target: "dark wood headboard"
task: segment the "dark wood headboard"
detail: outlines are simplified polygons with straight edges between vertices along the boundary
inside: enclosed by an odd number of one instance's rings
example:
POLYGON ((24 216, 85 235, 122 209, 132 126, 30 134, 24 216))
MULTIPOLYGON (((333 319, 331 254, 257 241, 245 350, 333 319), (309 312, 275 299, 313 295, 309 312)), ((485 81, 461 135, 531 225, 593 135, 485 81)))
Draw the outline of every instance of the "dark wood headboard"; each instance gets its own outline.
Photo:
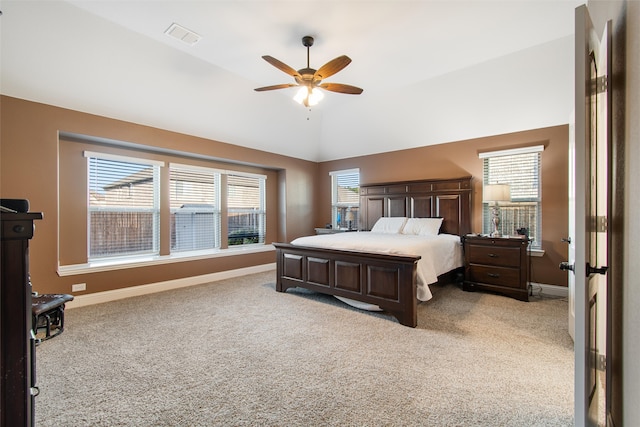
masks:
POLYGON ((440 179, 360 185, 360 230, 370 230, 380 217, 408 217, 412 218, 439 217, 444 218, 440 232, 457 235, 463 235, 471 232, 471 176, 452 179, 440 179))

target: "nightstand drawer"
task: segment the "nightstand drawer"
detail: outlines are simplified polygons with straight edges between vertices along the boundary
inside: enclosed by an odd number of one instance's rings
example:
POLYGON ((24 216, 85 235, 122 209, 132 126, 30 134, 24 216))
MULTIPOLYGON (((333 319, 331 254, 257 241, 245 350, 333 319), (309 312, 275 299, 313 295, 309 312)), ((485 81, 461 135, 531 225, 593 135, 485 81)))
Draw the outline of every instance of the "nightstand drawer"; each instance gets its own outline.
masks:
POLYGON ((503 247, 479 245, 468 245, 467 248, 468 254, 467 254, 469 263, 478 264, 496 265, 508 267, 520 267, 520 256, 521 252, 519 247, 503 247))
POLYGON ((492 266, 471 264, 466 272, 467 276, 465 280, 469 281, 509 287, 514 288, 521 288, 522 285, 520 275, 520 269, 516 268, 509 268, 492 266))

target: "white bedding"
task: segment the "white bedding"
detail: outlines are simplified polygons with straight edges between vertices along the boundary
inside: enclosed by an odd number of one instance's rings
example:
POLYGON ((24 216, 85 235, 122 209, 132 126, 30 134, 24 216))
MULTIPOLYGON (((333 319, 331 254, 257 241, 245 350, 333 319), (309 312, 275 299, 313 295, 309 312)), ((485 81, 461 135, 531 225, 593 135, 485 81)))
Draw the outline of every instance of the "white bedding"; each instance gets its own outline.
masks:
POLYGON ((459 236, 446 234, 432 235, 414 235, 368 232, 348 232, 301 237, 290 242, 295 245, 337 249, 344 249, 378 253, 409 255, 421 255, 417 265, 417 298, 421 301, 427 301, 433 297, 428 285, 437 282, 437 277, 463 265, 462 247, 459 236))

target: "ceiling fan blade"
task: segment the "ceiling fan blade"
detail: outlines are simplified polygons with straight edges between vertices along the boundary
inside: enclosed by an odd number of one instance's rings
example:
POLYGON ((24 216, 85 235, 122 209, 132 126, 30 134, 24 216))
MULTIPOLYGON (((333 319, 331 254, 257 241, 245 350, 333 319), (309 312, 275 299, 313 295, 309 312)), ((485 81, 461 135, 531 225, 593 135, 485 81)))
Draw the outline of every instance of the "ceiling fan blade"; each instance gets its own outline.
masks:
POLYGON ((281 84, 263 87, 257 88, 253 90, 257 91, 266 91, 280 89, 298 86, 297 84, 291 83, 289 84, 281 84))
POLYGON ((351 59, 347 55, 343 55, 330 61, 321 67, 316 71, 314 75, 314 79, 318 79, 322 80, 338 72, 344 68, 351 63, 351 59))
POLYGON ((363 91, 363 89, 353 86, 344 84, 336 83, 322 83, 319 87, 329 91, 347 94, 361 94, 363 91))
POLYGON ((264 55, 266 56, 262 56, 263 59, 275 67, 288 74, 294 77, 300 77, 299 72, 294 69, 286 64, 268 55, 264 55))

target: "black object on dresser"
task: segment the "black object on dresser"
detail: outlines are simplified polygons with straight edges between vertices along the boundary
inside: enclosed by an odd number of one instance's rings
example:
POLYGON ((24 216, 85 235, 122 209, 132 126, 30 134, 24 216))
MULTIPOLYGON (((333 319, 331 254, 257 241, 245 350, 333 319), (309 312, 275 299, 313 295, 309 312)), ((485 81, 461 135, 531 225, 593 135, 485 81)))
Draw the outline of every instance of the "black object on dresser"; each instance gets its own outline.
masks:
POLYGON ((462 286, 465 291, 484 290, 499 293, 524 301, 528 301, 529 263, 528 249, 529 239, 525 236, 518 236, 506 238, 498 237, 490 237, 474 235, 462 236, 465 264, 465 279, 462 286))
POLYGON ((2 224, 0 263, 1 278, 0 285, 0 365, 1 383, 0 396, 1 404, 0 419, 2 427, 29 426, 34 425, 34 402, 37 392, 35 370, 35 337, 32 332, 32 291, 29 276, 29 240, 33 237, 34 225, 32 221, 42 219, 42 213, 10 212, 3 211, 0 215, 2 224))

